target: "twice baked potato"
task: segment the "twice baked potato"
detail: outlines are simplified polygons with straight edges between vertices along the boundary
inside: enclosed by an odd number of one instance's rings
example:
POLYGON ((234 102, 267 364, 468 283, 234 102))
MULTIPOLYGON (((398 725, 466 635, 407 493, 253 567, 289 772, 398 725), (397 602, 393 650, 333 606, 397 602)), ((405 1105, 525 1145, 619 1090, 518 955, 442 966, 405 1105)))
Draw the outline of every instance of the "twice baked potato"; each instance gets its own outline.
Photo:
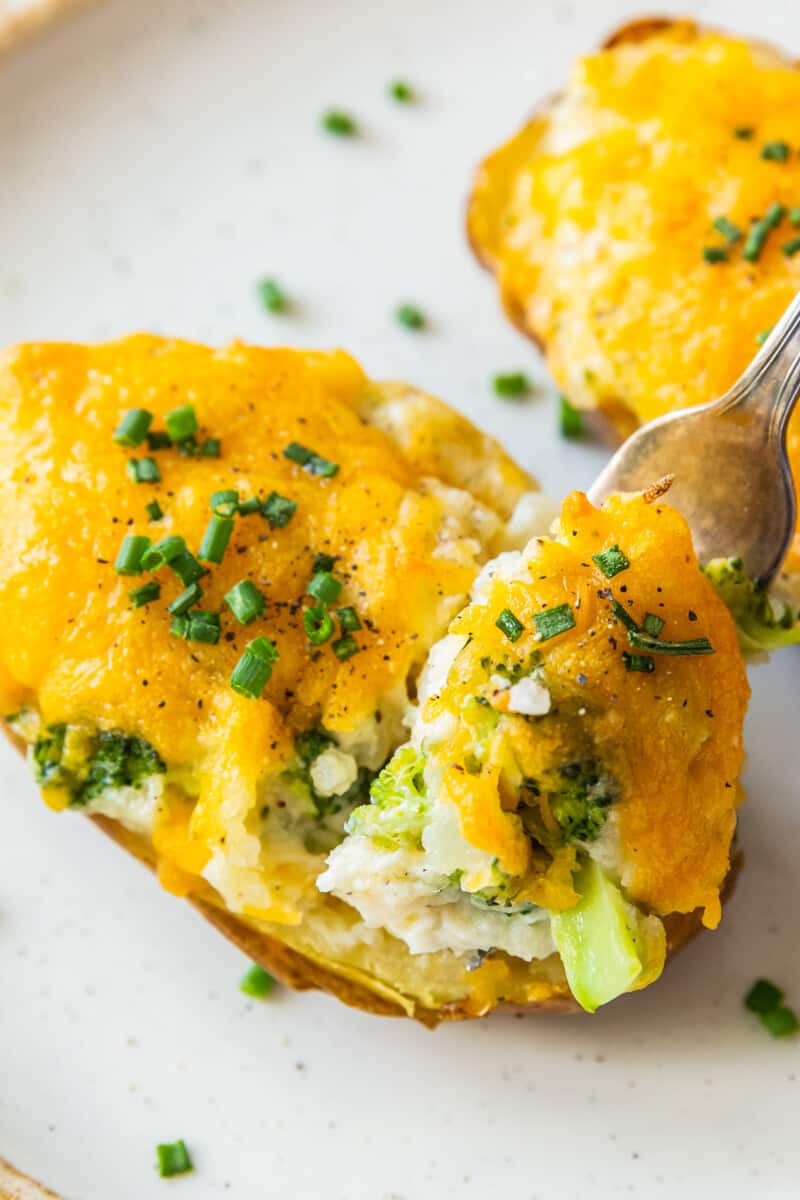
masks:
POLYGON ((6 520, 0 551, 0 708, 12 735, 26 750, 46 803, 90 816, 258 961, 295 987, 319 987, 370 1011, 436 1020, 483 1014, 502 1004, 591 1009, 658 976, 666 955, 701 925, 717 924, 734 831, 747 685, 732 618, 697 567, 686 523, 657 496, 613 498, 600 511, 574 493, 550 534, 551 510, 498 445, 440 402, 404 385, 371 383, 349 356, 235 346, 222 351, 143 335, 102 346, 28 345, 7 352, 0 362, 0 488, 6 520))
MULTIPOLYGON (((622 27, 599 51, 577 60, 563 94, 544 104, 514 137, 485 160, 478 170, 468 210, 468 234, 476 255, 495 275, 503 305, 513 321, 539 344, 560 387, 577 408, 602 410, 621 434, 663 413, 720 397, 746 368, 763 337, 800 287, 800 74, 795 63, 766 45, 697 27, 692 21, 644 20, 622 27)), ((742 614, 752 633, 762 627, 764 645, 800 639, 800 625, 753 595, 742 614)), ((789 450, 795 476, 800 476, 800 410, 789 424, 789 450)), ((785 575, 800 581, 800 533, 785 564, 785 575)), ((786 592, 795 617, 799 592, 786 592)), ((743 602, 748 582, 741 580, 735 594, 743 602)))

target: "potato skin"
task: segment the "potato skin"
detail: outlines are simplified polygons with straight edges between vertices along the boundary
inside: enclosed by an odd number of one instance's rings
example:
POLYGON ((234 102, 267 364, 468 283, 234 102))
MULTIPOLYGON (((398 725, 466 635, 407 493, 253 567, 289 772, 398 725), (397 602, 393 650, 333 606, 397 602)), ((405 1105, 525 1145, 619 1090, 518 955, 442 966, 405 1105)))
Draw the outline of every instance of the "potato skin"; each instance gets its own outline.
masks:
MULTIPOLYGON (((327 993, 347 1005, 376 1016, 407 1017, 409 1013, 367 986, 360 984, 309 958, 241 918, 203 899, 189 896, 189 903, 230 942, 284 984, 296 991, 318 990, 327 993)), ((444 1022, 471 1019, 498 1011, 521 1013, 584 1013, 565 986, 552 988, 552 994, 527 1005, 517 1005, 499 1001, 488 1010, 477 1012, 466 1002, 450 1004, 434 1009, 415 1003, 412 1017, 430 1030, 444 1022)), ((90 816, 91 822, 108 837, 150 869, 154 870, 153 854, 147 842, 104 816, 90 816)), ((667 935, 667 956, 668 960, 703 929, 700 909, 687 914, 673 913, 663 919, 667 935)), ((744 857, 734 844, 730 869, 721 894, 723 906, 732 895, 744 857)), ((25 745, 3 721, 1 730, 19 753, 25 754, 25 745)))
POLYGON ((0 1158, 0 1200, 61 1200, 56 1194, 38 1183, 29 1177, 22 1174, 4 1159, 0 1158))
MULTIPOLYGON (((247 921, 202 899, 187 897, 193 907, 225 937, 251 959, 295 991, 319 990, 327 993, 349 1006, 377 1016, 406 1017, 407 1013, 367 987, 343 977, 250 925, 247 921)), ((669 959, 703 929, 700 909, 687 914, 671 914, 663 919, 667 934, 667 955, 669 959)), ((490 1011, 501 1011, 547 1013, 584 1013, 572 996, 554 990, 552 996, 524 1006, 499 1002, 490 1011)), ((479 1015, 465 1002, 432 1009, 416 1004, 413 1015, 415 1020, 431 1029, 444 1022, 472 1019, 479 1015)), ((147 844, 129 834, 123 827, 103 817, 95 816, 90 818, 105 834, 152 869, 147 844)), ((734 850, 731 857, 731 866, 721 896, 723 903, 730 899, 743 861, 742 851, 734 850)))

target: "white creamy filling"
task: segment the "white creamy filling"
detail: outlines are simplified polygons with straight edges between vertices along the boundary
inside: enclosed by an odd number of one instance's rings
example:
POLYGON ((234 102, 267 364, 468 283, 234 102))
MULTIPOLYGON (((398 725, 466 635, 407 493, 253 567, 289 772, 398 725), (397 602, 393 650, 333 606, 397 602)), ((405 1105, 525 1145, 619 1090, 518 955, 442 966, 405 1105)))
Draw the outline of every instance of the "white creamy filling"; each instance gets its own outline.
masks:
POLYGON ((321 891, 333 894, 356 908, 368 929, 382 928, 405 943, 413 955, 449 950, 457 954, 498 949, 526 961, 544 958, 555 952, 548 912, 542 909, 509 915, 478 907, 467 896, 448 887, 447 877, 433 870, 419 850, 381 850, 363 836, 349 837, 330 857, 327 870, 316 881, 321 891))
POLYGON ((149 776, 137 787, 126 787, 108 788, 88 802, 82 810, 89 814, 105 816, 118 822, 134 833, 151 837, 165 784, 164 774, 154 774, 149 776))
POLYGON ((519 499, 503 534, 503 550, 514 550, 526 545, 531 539, 548 535, 554 522, 558 517, 560 506, 550 497, 540 492, 526 492, 519 499))
POLYGON ((322 797, 341 796, 355 783, 358 776, 358 766, 354 757, 338 749, 332 747, 323 751, 313 762, 310 769, 310 775, 315 791, 322 797))
POLYGON ((523 678, 510 687, 508 695, 508 711, 516 714, 535 716, 544 715, 549 712, 551 704, 551 697, 548 689, 542 682, 535 672, 533 675, 523 678))
POLYGON ((458 811, 453 803, 437 803, 433 808, 430 818, 422 834, 422 840, 427 865, 437 874, 448 877, 457 871, 462 872, 462 886, 465 891, 474 892, 490 886, 496 882, 494 867, 495 861, 494 856, 473 846, 462 836, 458 811))

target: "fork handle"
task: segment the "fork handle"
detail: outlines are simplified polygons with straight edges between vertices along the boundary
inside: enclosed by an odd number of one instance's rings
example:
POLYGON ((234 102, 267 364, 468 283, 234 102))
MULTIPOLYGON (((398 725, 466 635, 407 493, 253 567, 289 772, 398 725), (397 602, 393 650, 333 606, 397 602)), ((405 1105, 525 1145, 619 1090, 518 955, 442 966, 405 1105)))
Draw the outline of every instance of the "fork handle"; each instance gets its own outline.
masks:
POLYGON ((730 414, 735 409, 746 410, 748 418, 760 424, 767 440, 782 445, 785 439, 786 425, 800 393, 800 293, 798 293, 773 328, 760 351, 740 378, 718 403, 719 413, 730 414))

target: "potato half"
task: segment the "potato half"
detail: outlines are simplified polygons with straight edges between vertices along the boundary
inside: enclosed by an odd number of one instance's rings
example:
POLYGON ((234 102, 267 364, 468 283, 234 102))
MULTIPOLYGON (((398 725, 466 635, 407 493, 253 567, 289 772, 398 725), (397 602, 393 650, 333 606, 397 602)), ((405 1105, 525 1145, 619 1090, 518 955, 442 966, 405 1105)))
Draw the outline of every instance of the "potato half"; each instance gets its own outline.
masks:
MULTIPOLYGON (((663 413, 717 398, 731 386, 757 351, 758 344, 800 288, 800 75, 796 63, 769 46, 699 27, 691 21, 642 20, 622 27, 600 50, 575 62, 563 93, 542 105, 526 125, 479 166, 468 209, 468 234, 476 255, 495 275, 504 307, 513 321, 539 344, 560 387, 578 408, 602 410, 621 434, 663 413)), ((800 472, 800 414, 789 423, 789 450, 796 478, 800 472)), ((786 575, 800 578, 800 534, 785 564, 786 575)))
POLYGON ((685 522, 662 502, 633 496, 596 510, 576 492, 550 533, 553 509, 499 447, 444 404, 404 385, 371 383, 349 356, 235 346, 220 351, 146 335, 95 347, 52 344, 17 347, 0 360, 0 490, 7 518, 0 550, 0 710, 52 808, 81 811, 156 872, 164 888, 188 899, 231 940, 293 987, 320 987, 370 1012, 414 1016, 428 1024, 512 1005, 556 1009, 593 1006, 656 978, 666 956, 704 923, 715 926, 729 875, 747 686, 731 617, 697 566, 685 522), (581 979, 579 924, 598 927, 622 966, 610 981, 581 979), (514 701, 526 691, 539 697, 538 710, 514 701))

